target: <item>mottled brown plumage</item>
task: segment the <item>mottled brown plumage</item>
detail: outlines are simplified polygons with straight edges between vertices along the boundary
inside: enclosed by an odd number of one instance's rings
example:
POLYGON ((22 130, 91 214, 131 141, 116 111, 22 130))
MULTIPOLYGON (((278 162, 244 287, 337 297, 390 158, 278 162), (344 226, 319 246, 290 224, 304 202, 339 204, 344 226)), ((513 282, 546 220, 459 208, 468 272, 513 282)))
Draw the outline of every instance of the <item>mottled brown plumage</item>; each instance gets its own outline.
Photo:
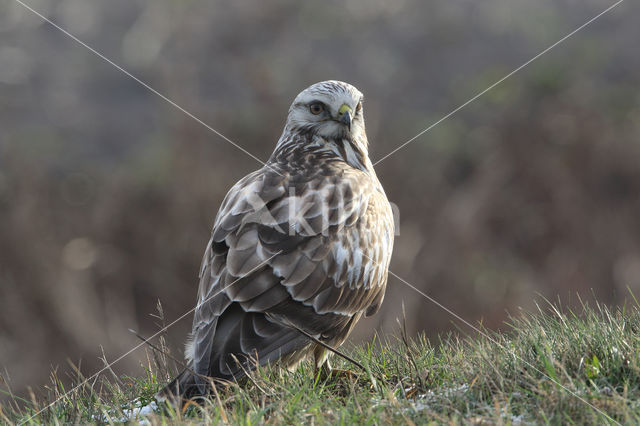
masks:
POLYGON ((376 312, 383 300, 392 248, 394 227, 391 208, 368 157, 361 92, 344 82, 328 81, 313 85, 298 95, 290 109, 284 132, 266 166, 248 175, 231 188, 219 210, 203 260, 192 333, 186 351, 188 368, 161 393, 187 398, 208 393, 210 384, 206 377, 231 380, 241 378, 257 364, 280 361, 285 367, 293 368, 307 356, 312 356, 318 368, 327 360, 326 350, 299 332, 297 327, 331 346, 341 345, 362 315, 369 316, 376 312))

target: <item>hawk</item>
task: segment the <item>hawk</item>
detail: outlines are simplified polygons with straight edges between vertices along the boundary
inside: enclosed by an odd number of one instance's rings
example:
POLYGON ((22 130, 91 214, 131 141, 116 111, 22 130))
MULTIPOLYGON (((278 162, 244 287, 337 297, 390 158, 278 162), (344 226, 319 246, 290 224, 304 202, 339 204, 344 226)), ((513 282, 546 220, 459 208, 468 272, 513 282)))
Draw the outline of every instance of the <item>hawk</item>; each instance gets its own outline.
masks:
POLYGON ((183 400, 209 393, 212 379, 239 380, 258 365, 275 362, 293 370, 303 359, 312 358, 316 368, 325 367, 329 352, 306 334, 332 347, 341 345, 362 316, 369 316, 377 312, 384 298, 389 264, 393 247, 394 225, 391 207, 369 159, 363 112, 363 95, 352 85, 338 81, 324 81, 313 85, 301 92, 290 107, 285 127, 273 153, 264 167, 246 176, 231 188, 221 205, 203 259, 192 331, 186 347, 187 368, 159 394, 160 400, 172 395, 183 400))

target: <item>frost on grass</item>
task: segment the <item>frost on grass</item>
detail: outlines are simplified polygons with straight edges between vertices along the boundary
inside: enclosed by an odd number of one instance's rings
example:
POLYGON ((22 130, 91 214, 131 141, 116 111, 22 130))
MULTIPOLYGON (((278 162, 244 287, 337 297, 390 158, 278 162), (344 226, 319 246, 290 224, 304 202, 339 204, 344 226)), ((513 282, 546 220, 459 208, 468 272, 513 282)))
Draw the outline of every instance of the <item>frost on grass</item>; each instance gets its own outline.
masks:
POLYGON ((155 401, 153 401, 143 406, 139 398, 127 404, 121 406, 119 411, 115 412, 114 410, 110 411, 105 414, 91 416, 93 420, 99 422, 112 422, 123 423, 135 421, 143 425, 149 425, 152 423, 146 418, 160 413, 160 410, 155 401))
MULTIPOLYGON (((147 378, 133 380, 126 390, 120 381, 105 388, 108 392, 102 394, 99 387, 83 388, 33 419, 35 423, 137 422, 144 424, 167 421, 191 421, 207 423, 255 424, 270 423, 338 423, 351 424, 374 423, 452 423, 561 424, 568 419, 577 424, 640 424, 640 310, 637 306, 615 309, 597 305, 596 309, 586 307, 579 313, 543 310, 511 319, 508 333, 486 332, 482 335, 463 337, 453 334, 441 338, 437 345, 424 336, 379 338, 372 343, 350 347, 347 353, 366 367, 368 374, 323 379, 314 373, 313 365, 304 363, 295 373, 275 368, 260 368, 246 383, 230 385, 192 410, 163 414, 162 405, 145 404, 172 373, 165 365, 159 374, 150 362, 147 378)), ((23 423, 31 417, 24 411, 0 410, 0 422, 23 423)), ((345 360, 335 359, 337 370, 351 367, 345 360)), ((38 411, 48 403, 43 401, 29 408, 38 411)))

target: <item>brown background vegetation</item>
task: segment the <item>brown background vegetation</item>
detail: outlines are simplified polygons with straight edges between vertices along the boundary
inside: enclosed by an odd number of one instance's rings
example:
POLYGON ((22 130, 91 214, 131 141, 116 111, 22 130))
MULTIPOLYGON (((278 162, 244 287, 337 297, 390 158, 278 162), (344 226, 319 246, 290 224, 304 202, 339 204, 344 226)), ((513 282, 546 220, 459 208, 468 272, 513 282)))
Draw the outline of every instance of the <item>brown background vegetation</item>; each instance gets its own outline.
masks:
MULTIPOLYGON (((68 372, 67 359, 80 363, 86 375, 100 367, 101 346, 111 360, 138 343, 129 327, 148 335, 157 330, 156 303, 161 300, 167 322, 194 306, 197 271, 215 213, 227 189, 259 164, 12 1, 0 4, 0 366, 14 391, 45 385, 52 367, 68 372)), ((507 313, 532 308, 541 295, 574 307, 580 297, 618 305, 640 288, 640 114, 637 3, 626 2, 376 167, 389 197, 400 208, 400 233, 390 269, 468 320, 503 329, 507 313)), ((39 0, 30 4, 260 158, 267 159, 276 142, 291 100, 304 86, 332 77, 353 83, 366 94, 365 112, 373 160, 378 159, 611 4, 606 1, 406 1, 275 2, 241 1, 193 2, 157 1, 39 0)), ((426 331, 429 336, 459 327, 451 316, 392 277, 381 313, 359 325, 353 340, 369 339, 374 331, 393 332, 404 303, 411 332, 426 331)), ((191 318, 169 329, 167 337, 174 352, 179 352, 191 318)), ((141 375, 139 350, 113 368, 119 374, 141 375)))

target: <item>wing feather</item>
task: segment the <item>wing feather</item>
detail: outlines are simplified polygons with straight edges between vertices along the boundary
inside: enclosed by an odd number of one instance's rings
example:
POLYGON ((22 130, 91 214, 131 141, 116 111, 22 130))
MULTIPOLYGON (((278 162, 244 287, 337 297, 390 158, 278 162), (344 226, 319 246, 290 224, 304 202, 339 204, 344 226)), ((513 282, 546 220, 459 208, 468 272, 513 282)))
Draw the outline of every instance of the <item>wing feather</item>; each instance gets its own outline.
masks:
POLYGON ((386 202, 386 198, 361 171, 346 170, 338 177, 315 176, 309 180, 279 176, 264 169, 246 177, 233 187, 223 202, 212 232, 212 238, 204 257, 199 292, 199 302, 194 318, 194 366, 198 372, 219 377, 236 377, 241 370, 233 360, 234 356, 251 368, 248 358, 256 356, 261 363, 271 361, 284 355, 298 352, 309 346, 309 340, 289 327, 290 323, 314 335, 329 339, 347 333, 353 325, 353 319, 371 311, 371 303, 376 302, 375 311, 381 301, 386 283, 379 280, 388 266, 388 250, 377 248, 381 240, 392 240, 392 235, 385 234, 393 225, 376 226, 376 217, 367 214, 368 210, 386 202))

